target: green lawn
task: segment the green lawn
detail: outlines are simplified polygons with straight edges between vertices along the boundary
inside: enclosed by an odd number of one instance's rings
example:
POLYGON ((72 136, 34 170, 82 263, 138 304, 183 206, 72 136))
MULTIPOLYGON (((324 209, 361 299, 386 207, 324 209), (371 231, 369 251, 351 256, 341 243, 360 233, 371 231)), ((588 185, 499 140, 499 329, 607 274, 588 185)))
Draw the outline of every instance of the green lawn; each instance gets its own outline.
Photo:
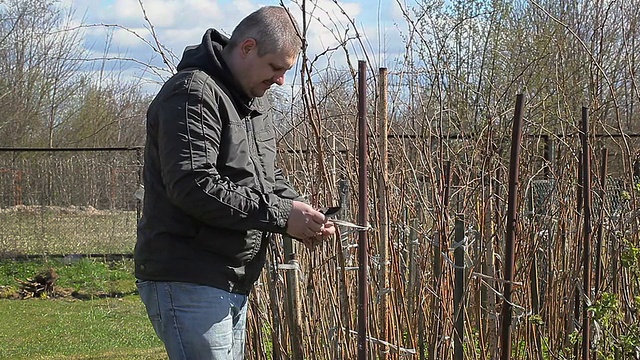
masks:
POLYGON ((80 300, 40 299, 18 300, 0 300, 0 359, 6 359, 125 359, 162 359, 166 357, 159 341, 155 335, 146 315, 142 304, 137 295, 130 295, 123 298, 108 298, 85 301, 80 300))
POLYGON ((25 280, 46 269, 53 268, 59 276, 55 284, 57 289, 70 291, 77 291, 85 295, 98 297, 107 294, 127 295, 136 293, 135 280, 133 273, 133 260, 129 259, 110 262, 105 262, 98 259, 89 259, 85 258, 69 260, 49 258, 29 261, 4 259, 0 261, 0 285, 16 290, 19 285, 16 279, 25 280))
POLYGON ((97 260, 85 259, 70 262, 50 260, 26 261, 0 260, 0 286, 6 294, 19 288, 15 278, 26 280, 44 269, 54 268, 59 276, 57 289, 67 289, 65 297, 59 298, 17 300, 0 299, 0 359, 165 359, 166 355, 149 322, 144 307, 135 291, 132 260, 126 260, 107 263, 97 260), (68 295, 73 289, 94 300, 79 300, 68 295), (100 297, 115 294, 119 297, 100 297))

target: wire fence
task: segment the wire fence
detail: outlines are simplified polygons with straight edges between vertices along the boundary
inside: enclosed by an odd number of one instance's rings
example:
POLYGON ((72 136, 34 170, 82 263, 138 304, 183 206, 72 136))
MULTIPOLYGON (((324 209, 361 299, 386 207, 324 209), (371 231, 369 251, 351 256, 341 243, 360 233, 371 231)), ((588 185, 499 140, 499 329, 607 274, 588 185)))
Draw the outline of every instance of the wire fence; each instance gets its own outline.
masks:
MULTIPOLYGON (((454 326, 454 276, 463 268, 467 326, 465 341, 477 341, 482 345, 465 356, 470 359, 497 351, 496 320, 501 302, 503 243, 507 160, 502 156, 477 155, 478 143, 467 139, 449 139, 446 145, 450 152, 446 165, 419 138, 390 138, 390 153, 397 154, 390 165, 385 194, 374 184, 382 174, 374 157, 370 174, 370 256, 368 260, 370 290, 368 328, 370 349, 391 359, 417 358, 425 354, 440 354, 435 358, 449 358, 456 333, 454 326), (381 255, 380 216, 377 201, 383 196, 388 197, 388 254, 381 255), (454 238, 454 219, 464 219, 463 239, 454 238), (461 266, 454 252, 464 249, 461 266), (388 280, 382 280, 381 267, 386 266, 388 280), (451 173, 450 180, 444 177, 446 168, 451 173)), ((140 187, 141 149, 52 150, 0 149, 0 222, 0 257, 55 254, 132 253, 141 204, 135 196, 140 187)), ((577 317, 573 315, 579 292, 580 223, 579 166, 571 142, 562 142, 554 156, 548 156, 536 140, 523 142, 516 264, 514 300, 514 342, 526 341, 527 349, 515 358, 532 358, 540 348, 529 344, 538 335, 553 349, 569 348, 577 317), (545 325, 534 325, 533 317, 545 325)), ((283 355, 298 352, 304 359, 314 354, 319 359, 355 358, 355 318, 357 291, 357 234, 345 230, 340 238, 312 251, 287 249, 278 236, 265 269, 251 296, 248 351, 256 359, 268 359, 275 351, 283 355), (286 258, 296 252, 293 261, 286 258)), ((620 267, 620 254, 626 252, 622 237, 634 227, 638 177, 633 178, 634 158, 615 151, 605 160, 608 166, 605 188, 601 186, 596 174, 604 162, 593 156, 593 227, 603 225, 603 235, 599 287, 625 296, 632 278, 629 271, 620 267)), ((342 204, 342 216, 354 223, 358 211, 356 161, 348 147, 324 149, 323 155, 311 145, 304 151, 280 149, 280 163, 292 182, 315 206, 342 204), (324 160, 324 174, 316 165, 324 160)), ((639 145, 631 141, 631 154, 640 151, 639 145)), ((624 241, 637 242, 637 232, 624 241)))
POLYGON ((131 253, 135 242, 137 220, 140 216, 141 202, 134 195, 140 186, 141 162, 141 148, 117 148, 113 149, 0 149, 0 188, 5 189, 0 197, 0 256, 23 256, 65 254, 92 254, 131 253))
MULTIPOLYGON (((369 204, 370 221, 368 271, 369 294, 368 347, 382 359, 452 358, 455 338, 477 347, 465 349, 464 359, 493 358, 499 351, 497 319, 503 306, 507 183, 506 176, 509 163, 504 137, 497 134, 483 138, 456 136, 389 136, 389 170, 384 174, 374 144, 370 143, 369 204), (382 210, 388 213, 388 238, 381 237, 382 210), (463 292, 462 309, 456 305, 454 290, 463 292), (466 319, 463 332, 454 327, 460 315, 466 319), (378 209, 378 203, 386 195, 387 209, 378 209), (464 279, 462 287, 456 285, 460 271, 464 279), (384 190, 378 180, 385 176, 384 190)), ((540 136, 526 133, 523 141, 518 191, 516 259, 513 301, 513 342, 520 345, 513 359, 535 359, 546 347, 560 358, 571 356, 580 317, 574 311, 581 308, 581 264, 582 222, 580 145, 577 134, 540 136)), ((269 359, 261 344, 268 340, 288 353, 299 347, 301 353, 321 359, 355 358, 355 312, 358 307, 357 240, 355 234, 343 235, 339 241, 326 243, 321 249, 309 252, 300 249, 294 263, 303 293, 296 296, 300 308, 282 310, 274 305, 288 296, 279 292, 272 304, 256 301, 250 333, 257 337, 249 344, 256 359, 269 359), (298 322, 299 328, 284 325, 277 320, 278 314, 286 310, 288 316, 297 313, 308 314, 298 322), (275 327, 276 339, 266 337, 261 330, 265 320, 275 327), (302 341, 290 334, 302 334, 302 341)), ((628 293, 633 276, 630 270, 620 267, 620 254, 629 252, 637 242, 638 157, 640 150, 640 135, 624 135, 625 146, 617 136, 591 135, 592 222, 595 290, 616 294, 632 308, 628 293), (606 163, 606 183, 603 188, 598 174, 606 163), (610 149, 607 159, 599 157, 599 150, 610 149)), ((351 146, 353 133, 328 133, 321 149, 306 136, 288 141, 292 148, 281 157, 282 164, 297 188, 309 194, 313 205, 326 206, 340 200, 347 218, 353 222, 357 213, 358 163, 351 146), (344 201, 337 188, 349 188, 351 196, 344 201), (342 143, 344 152, 325 144, 342 143), (298 144, 306 144, 304 152, 296 150, 298 144)), ((255 291, 256 295, 268 293, 267 285, 287 279, 280 292, 289 287, 292 269, 265 272, 255 291)), ((617 323, 605 331, 629 325, 617 323)), ((279 260, 269 266, 279 269, 279 260)), ((279 258, 288 252, 281 248, 279 258)), ((597 302, 598 292, 590 295, 597 302)))

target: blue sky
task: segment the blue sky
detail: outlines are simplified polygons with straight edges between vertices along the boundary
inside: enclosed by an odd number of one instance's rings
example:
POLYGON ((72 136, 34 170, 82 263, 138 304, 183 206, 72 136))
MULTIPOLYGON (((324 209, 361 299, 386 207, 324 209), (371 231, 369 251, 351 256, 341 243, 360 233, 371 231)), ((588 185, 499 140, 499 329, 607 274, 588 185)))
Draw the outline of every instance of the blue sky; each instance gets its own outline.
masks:
MULTIPOLYGON (((185 46, 198 43, 206 29, 213 27, 228 34, 245 15, 263 5, 278 5, 280 0, 140 0, 62 0, 63 5, 74 11, 76 20, 88 24, 98 24, 119 25, 115 28, 100 26, 87 28, 85 45, 98 57, 102 56, 127 58, 146 63, 151 63, 161 68, 167 68, 162 62, 160 57, 143 39, 153 43, 149 25, 144 18, 141 2, 161 44, 178 58, 185 46)), ((338 44, 336 37, 343 37, 348 27, 351 35, 355 35, 350 19, 358 28, 374 66, 387 66, 386 62, 392 62, 404 47, 400 38, 400 31, 404 24, 397 0, 360 0, 338 1, 338 7, 333 0, 306 0, 307 12, 312 12, 307 38, 309 43, 308 54, 312 57, 338 44)), ((112 66, 126 69, 128 76, 141 78, 155 77, 131 62, 112 66)), ((326 64, 338 67, 346 65, 342 52, 337 52, 325 60, 326 64)), ((302 0, 284 1, 300 22, 302 0)), ((364 57, 356 42, 349 49, 352 63, 364 57)), ((146 85, 152 89, 155 85, 146 85)))

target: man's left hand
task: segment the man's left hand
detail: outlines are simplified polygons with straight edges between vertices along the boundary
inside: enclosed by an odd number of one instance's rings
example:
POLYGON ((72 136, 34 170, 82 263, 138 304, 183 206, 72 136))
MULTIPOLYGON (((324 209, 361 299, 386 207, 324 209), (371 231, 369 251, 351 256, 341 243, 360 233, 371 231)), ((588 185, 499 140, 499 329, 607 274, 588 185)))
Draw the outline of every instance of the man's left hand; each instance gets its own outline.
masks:
POLYGON ((314 249, 317 245, 321 244, 327 240, 331 237, 336 234, 336 228, 333 222, 327 220, 323 225, 319 232, 317 232, 315 236, 303 239, 301 240, 305 246, 310 249, 314 249))

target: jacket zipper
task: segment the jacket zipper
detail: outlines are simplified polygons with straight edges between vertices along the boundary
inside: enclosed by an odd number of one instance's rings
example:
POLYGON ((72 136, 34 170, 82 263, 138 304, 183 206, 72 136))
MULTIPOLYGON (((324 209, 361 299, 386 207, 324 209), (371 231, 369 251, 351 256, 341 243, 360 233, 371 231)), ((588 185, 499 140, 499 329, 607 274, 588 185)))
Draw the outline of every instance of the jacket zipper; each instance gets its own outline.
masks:
MULTIPOLYGON (((244 118, 245 122, 245 130, 248 142, 249 150, 249 158, 254 168, 257 179, 258 185, 261 191, 264 192, 264 186, 262 176, 262 170, 257 163, 256 159, 254 159, 254 155, 258 156, 257 146, 258 146, 254 131, 253 125, 249 116, 244 118)), ((252 251, 251 258, 254 258, 258 252, 261 246, 263 239, 264 234, 261 233, 257 240, 258 241, 254 241, 252 251)))
POLYGON ((245 119, 245 129, 247 136, 249 147, 249 158, 254 167, 257 179, 258 185, 263 193, 265 190, 263 182, 264 181, 261 167, 258 165, 256 160, 253 156, 258 156, 258 152, 257 148, 258 146, 256 138, 254 132, 253 125, 251 122, 251 118, 247 116, 245 119))

